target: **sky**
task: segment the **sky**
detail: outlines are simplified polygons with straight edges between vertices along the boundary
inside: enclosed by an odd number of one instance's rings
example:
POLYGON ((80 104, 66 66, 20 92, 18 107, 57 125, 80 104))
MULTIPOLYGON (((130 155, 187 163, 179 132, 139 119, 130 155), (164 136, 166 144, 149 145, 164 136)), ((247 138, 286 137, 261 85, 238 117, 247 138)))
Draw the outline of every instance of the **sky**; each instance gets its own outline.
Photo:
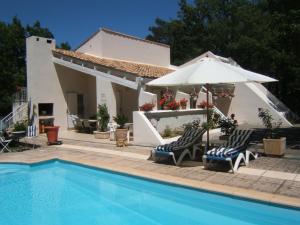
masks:
POLYGON ((0 21, 10 22, 13 16, 17 16, 21 20, 23 25, 32 25, 36 20, 40 21, 42 27, 47 27, 53 33, 57 43, 68 41, 73 49, 75 48, 92 34, 102 27, 108 28, 112 30, 142 38, 149 34, 148 27, 154 25, 155 18, 169 19, 176 17, 178 9, 178 0, 72 0, 1 0, 0 13, 0 21))

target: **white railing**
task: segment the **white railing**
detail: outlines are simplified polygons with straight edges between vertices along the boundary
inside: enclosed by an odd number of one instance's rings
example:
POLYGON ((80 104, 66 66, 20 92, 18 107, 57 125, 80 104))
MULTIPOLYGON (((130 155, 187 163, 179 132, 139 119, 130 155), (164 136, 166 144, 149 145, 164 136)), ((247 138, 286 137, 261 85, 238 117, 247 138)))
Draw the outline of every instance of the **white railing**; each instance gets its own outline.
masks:
POLYGON ((213 111, 219 115, 220 117, 220 119, 226 119, 227 118, 218 108, 214 106, 213 109, 213 111))
POLYGON ((267 98, 270 105, 281 115, 289 121, 298 120, 299 118, 295 113, 290 110, 287 106, 274 95, 266 88, 263 85, 259 84, 255 84, 255 86, 265 94, 267 98))
POLYGON ((16 92, 13 96, 13 100, 15 103, 18 102, 26 102, 27 100, 27 91, 26 87, 21 87, 18 92, 16 92))
POLYGON ((10 113, 3 118, 1 119, 0 124, 0 129, 1 131, 7 128, 13 127, 11 126, 18 121, 28 118, 27 117, 28 107, 27 109, 28 104, 25 102, 21 104, 10 113))

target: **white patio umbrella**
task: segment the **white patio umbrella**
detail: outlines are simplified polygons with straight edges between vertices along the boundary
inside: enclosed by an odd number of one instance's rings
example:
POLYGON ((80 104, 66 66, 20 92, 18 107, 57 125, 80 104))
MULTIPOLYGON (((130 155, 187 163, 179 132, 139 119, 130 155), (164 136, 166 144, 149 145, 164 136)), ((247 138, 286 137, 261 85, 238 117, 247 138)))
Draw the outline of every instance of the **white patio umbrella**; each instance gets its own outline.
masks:
MULTIPOLYGON (((231 65, 217 60, 213 58, 207 58, 207 57, 185 67, 179 69, 173 72, 162 77, 149 82, 147 85, 152 86, 168 87, 173 86, 181 86, 202 85, 206 85, 207 103, 209 103, 208 93, 209 91, 209 84, 224 84, 228 83, 232 84, 236 83, 255 82, 263 83, 266 82, 273 82, 278 80, 263 75, 246 70, 240 67, 231 65)), ((209 145, 209 128, 207 131, 207 150, 209 145)), ((209 110, 207 106, 207 123, 209 123, 209 110)))

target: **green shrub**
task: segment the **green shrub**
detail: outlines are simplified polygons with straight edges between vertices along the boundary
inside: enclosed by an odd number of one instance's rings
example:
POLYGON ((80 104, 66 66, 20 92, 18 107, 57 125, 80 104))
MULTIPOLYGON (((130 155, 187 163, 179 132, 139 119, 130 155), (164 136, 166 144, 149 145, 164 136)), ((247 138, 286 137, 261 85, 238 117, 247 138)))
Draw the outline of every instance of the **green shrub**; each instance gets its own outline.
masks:
POLYGON ((113 118, 116 123, 121 127, 118 128, 123 129, 125 124, 126 123, 128 122, 128 118, 124 115, 122 114, 118 114, 117 116, 113 118))
POLYGON ((162 137, 167 138, 168 137, 172 137, 172 131, 170 127, 168 126, 167 125, 163 132, 162 137))
POLYGON ((14 129, 12 130, 17 131, 26 131, 27 129, 27 121, 18 121, 18 122, 14 124, 14 129))
POLYGON ((97 119, 98 121, 98 130, 104 132, 107 130, 108 123, 110 118, 106 104, 100 104, 102 105, 98 105, 97 119))

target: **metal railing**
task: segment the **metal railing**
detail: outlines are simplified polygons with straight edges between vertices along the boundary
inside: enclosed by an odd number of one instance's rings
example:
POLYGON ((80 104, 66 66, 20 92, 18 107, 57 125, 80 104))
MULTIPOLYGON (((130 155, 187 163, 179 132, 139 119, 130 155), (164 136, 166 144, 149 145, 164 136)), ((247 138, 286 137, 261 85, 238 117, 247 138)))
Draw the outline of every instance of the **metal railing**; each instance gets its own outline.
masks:
POLYGON ((28 108, 27 102, 25 102, 19 105, 19 106, 15 108, 15 110, 10 113, 3 118, 1 119, 0 124, 0 129, 1 131, 8 128, 12 127, 12 125, 16 122, 27 118, 27 114, 28 108))
POLYGON ((218 108, 214 106, 213 109, 213 111, 219 115, 220 117, 220 119, 226 119, 227 118, 218 108))
POLYGON ((15 103, 18 102, 26 102, 27 100, 27 88, 25 87, 21 87, 18 92, 16 92, 13 96, 13 100, 15 103))

